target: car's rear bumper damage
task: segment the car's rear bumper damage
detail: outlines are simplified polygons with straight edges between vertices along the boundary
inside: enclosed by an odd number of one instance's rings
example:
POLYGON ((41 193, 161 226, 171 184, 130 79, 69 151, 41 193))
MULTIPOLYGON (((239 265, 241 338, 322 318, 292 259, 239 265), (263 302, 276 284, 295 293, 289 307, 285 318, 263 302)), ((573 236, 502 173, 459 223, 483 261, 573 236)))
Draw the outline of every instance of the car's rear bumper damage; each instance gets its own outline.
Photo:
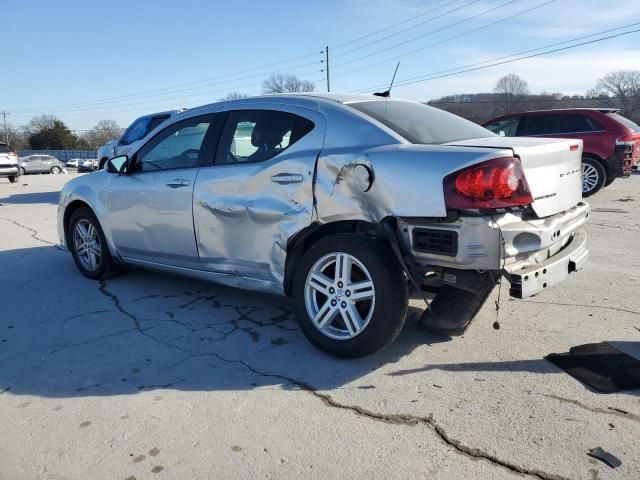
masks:
POLYGON ((399 219, 398 224, 405 249, 415 270, 419 272, 434 271, 440 274, 442 283, 473 291, 474 277, 473 272, 483 273, 487 271, 503 274, 512 284, 511 295, 517 298, 526 298, 562 281, 572 272, 578 270, 587 260, 586 234, 583 228, 591 210, 588 204, 581 202, 569 210, 541 219, 528 219, 520 212, 513 212, 479 216, 461 216, 450 222, 437 222, 420 219, 399 219))

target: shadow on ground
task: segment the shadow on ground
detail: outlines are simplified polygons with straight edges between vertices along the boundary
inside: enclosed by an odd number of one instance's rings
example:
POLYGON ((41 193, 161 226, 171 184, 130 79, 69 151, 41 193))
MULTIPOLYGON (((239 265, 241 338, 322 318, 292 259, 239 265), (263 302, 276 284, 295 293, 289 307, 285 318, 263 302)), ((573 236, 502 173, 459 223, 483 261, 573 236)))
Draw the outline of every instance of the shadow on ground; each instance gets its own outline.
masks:
MULTIPOLYGON (((59 200, 60 190, 56 191, 25 193, 17 193, 4 197, 0 197, 0 203, 17 205, 36 204, 52 204, 57 205, 59 200)), ((24 180, 23 176, 22 180, 24 180)))
POLYGON ((52 247, 38 247, 0 252, 0 291, 7 294, 0 323, 0 392, 8 390, 15 394, 57 397, 123 395, 151 389, 172 388, 192 391, 239 390, 269 387, 299 388, 309 384, 318 389, 336 389, 353 382, 352 388, 374 388, 361 379, 381 366, 396 362, 421 345, 449 341, 449 337, 428 333, 416 324, 422 310, 413 309, 403 332, 391 346, 376 355, 357 360, 337 360, 315 350, 299 331, 288 299, 225 287, 162 274, 132 271, 103 283, 87 280, 78 273, 69 254, 52 247))

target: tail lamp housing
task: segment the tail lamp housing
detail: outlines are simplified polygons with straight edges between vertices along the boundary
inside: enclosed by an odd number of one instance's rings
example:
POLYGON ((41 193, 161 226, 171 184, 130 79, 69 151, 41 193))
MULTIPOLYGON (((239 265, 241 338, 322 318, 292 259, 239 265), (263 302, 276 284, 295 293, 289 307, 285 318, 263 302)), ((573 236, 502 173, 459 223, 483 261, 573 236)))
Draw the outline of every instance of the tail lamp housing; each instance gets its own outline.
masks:
POLYGON ((616 144, 619 145, 629 145, 633 146, 635 142, 636 142, 640 141, 640 132, 633 132, 635 133, 630 133, 625 135, 618 138, 617 137, 616 144))
POLYGON ((533 201, 531 193, 519 159, 514 157, 504 157, 483 162, 452 173, 444 178, 444 188, 445 204, 448 209, 497 209, 530 205, 533 201))

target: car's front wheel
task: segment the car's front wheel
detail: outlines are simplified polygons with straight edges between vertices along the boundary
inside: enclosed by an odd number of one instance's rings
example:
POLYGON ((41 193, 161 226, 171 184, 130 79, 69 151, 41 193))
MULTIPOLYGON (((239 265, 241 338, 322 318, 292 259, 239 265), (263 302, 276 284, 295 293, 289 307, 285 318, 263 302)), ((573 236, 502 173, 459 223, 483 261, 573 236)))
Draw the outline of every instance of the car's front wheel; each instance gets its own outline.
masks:
POLYGON ((77 267, 85 277, 93 279, 105 279, 111 276, 115 271, 115 266, 109 251, 103 231, 93 211, 87 207, 76 209, 70 218, 67 235, 67 242, 77 267))
POLYGON ((24 175, 26 174, 26 170, 22 167, 19 168, 20 175, 24 175))
POLYGON ((408 304, 407 284, 402 268, 386 244, 372 238, 354 234, 335 234, 323 238, 311 246, 302 257, 294 277, 293 296, 298 321, 305 336, 317 347, 330 354, 341 357, 357 357, 371 354, 392 342, 401 330, 404 323, 408 304))
POLYGON ((600 162, 590 157, 583 157, 582 162, 582 191, 583 197, 587 197, 596 193, 603 187, 607 179, 606 170, 600 162))
POLYGON ((12 175, 14 176, 9 176, 8 179, 10 183, 14 183, 19 180, 19 175, 12 175))

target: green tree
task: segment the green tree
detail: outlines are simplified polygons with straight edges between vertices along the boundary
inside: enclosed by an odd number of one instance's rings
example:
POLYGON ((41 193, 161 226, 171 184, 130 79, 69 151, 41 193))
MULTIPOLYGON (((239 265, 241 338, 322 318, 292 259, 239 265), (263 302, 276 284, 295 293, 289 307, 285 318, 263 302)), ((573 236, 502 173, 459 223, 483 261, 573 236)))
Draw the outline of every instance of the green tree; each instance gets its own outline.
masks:
POLYGON ((33 118, 28 127, 29 135, 29 143, 32 149, 39 150, 51 149, 52 150, 62 150, 75 148, 77 144, 77 138, 62 121, 56 118, 42 115, 44 116, 33 118))

